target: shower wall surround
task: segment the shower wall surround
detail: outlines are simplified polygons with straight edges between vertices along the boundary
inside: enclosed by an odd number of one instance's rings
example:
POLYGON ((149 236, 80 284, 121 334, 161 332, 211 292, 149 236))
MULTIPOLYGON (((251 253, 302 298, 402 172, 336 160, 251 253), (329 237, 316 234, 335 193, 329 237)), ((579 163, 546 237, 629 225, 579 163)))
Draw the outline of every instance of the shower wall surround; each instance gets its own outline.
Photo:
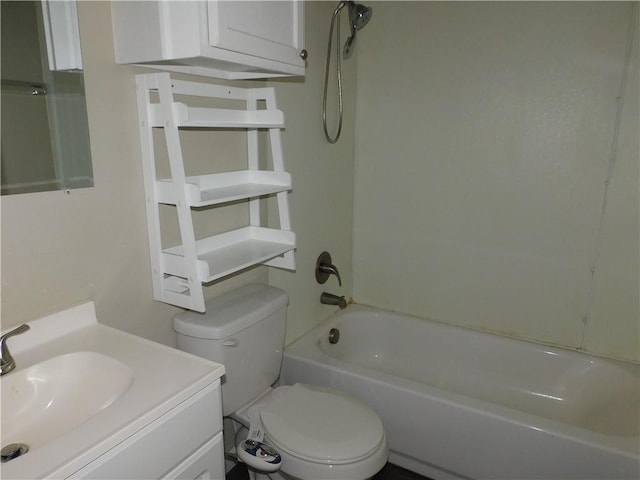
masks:
POLYGON ((354 296, 356 301, 447 322, 550 343, 632 361, 640 361, 639 264, 638 39, 637 12, 632 3, 553 2, 375 2, 375 18, 366 29, 367 39, 358 44, 354 237, 354 296), (618 111, 618 96, 625 102, 618 111), (630 29, 636 34, 630 43, 630 29))

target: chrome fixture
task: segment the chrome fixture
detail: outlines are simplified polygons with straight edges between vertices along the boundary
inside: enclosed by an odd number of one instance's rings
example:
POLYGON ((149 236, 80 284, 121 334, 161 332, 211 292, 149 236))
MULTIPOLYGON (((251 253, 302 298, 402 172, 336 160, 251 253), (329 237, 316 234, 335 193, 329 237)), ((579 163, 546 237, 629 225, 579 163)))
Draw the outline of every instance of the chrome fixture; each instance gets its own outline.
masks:
POLYGON ((316 262, 315 276, 318 283, 323 284, 327 281, 330 275, 334 275, 337 277, 340 287, 342 285, 341 278, 337 268, 332 264, 331 255, 325 251, 321 253, 316 262))
POLYGON ((15 362, 9 351, 7 344, 7 341, 10 337, 21 334, 31 329, 27 324, 24 324, 8 332, 0 337, 0 375, 4 375, 12 371, 16 367, 15 362))
POLYGON ((320 300, 321 304, 330 305, 335 305, 342 309, 347 308, 347 302, 344 296, 340 296, 332 294, 325 292, 321 294, 320 300))
POLYGON ((343 57, 346 59, 350 58, 352 54, 352 50, 355 45, 357 31, 361 30, 370 20, 372 16, 372 8, 352 2, 348 2, 349 6, 349 21, 351 29, 351 34, 348 38, 343 50, 343 57))
POLYGON ((2 463, 6 463, 9 461, 19 457, 23 455, 29 451, 29 446, 25 443, 12 443, 4 447, 0 453, 2 463))
POLYGON ((340 333, 339 329, 335 328, 331 328, 329 334, 328 339, 330 344, 334 344, 338 343, 340 337, 340 333))
POLYGON ((28 452, 29 448, 27 444, 21 443, 12 443, 2 448, 0 452, 1 458, 1 463, 5 463, 18 457, 23 455, 28 452))
POLYGON ((343 100, 341 66, 341 56, 338 52, 336 56, 336 67, 338 98, 338 123, 337 132, 333 138, 328 132, 327 123, 327 110, 326 106, 327 100, 327 92, 330 62, 333 39, 333 32, 337 17, 338 20, 336 28, 336 48, 340 48, 340 13, 345 6, 348 6, 349 14, 349 21, 351 32, 343 48, 343 56, 345 60, 351 57, 355 45, 357 32, 360 30, 368 23, 372 16, 372 8, 350 1, 341 1, 338 5, 333 14, 331 19, 325 71, 323 102, 323 125, 325 137, 329 143, 335 144, 340 137, 343 117, 343 100))

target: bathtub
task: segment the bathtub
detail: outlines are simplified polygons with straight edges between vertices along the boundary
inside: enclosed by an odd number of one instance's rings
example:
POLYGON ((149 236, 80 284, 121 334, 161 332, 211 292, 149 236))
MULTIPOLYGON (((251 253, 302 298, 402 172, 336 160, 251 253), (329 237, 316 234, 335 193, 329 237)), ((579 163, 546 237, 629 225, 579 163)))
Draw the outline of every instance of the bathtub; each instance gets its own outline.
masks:
POLYGON ((390 447, 392 463, 432 478, 487 479, 640 479, 639 453, 640 367, 538 344, 502 337, 357 305, 353 305, 319 325, 285 350, 281 379, 282 384, 301 382, 327 386, 350 393, 369 404, 382 418, 390 447), (339 330, 339 341, 333 345, 329 341, 329 331, 334 328, 339 330))

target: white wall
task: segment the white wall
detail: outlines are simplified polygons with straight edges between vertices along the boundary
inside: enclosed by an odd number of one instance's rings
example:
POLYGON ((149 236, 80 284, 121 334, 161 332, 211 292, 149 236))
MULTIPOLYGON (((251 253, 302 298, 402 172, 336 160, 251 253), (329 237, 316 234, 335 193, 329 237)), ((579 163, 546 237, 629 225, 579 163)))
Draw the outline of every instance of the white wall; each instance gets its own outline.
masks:
MULTIPOLYGON (((112 40, 110 2, 79 2, 79 15, 85 72, 85 82, 95 183, 95 188, 75 190, 69 195, 58 192, 5 196, 1 198, 2 218, 2 329, 88 300, 95 300, 99 321, 169 345, 176 344, 170 321, 180 309, 154 301, 152 297, 134 83, 134 74, 149 71, 115 64, 112 40)), ((291 195, 292 221, 299 243, 297 272, 274 272, 271 283, 284 287, 290 294, 289 338, 297 336, 335 309, 319 305, 320 287, 315 284, 312 265, 322 249, 331 249, 348 282, 350 277, 353 127, 347 128, 346 142, 329 149, 322 138, 321 116, 322 86, 320 82, 329 20, 334 6, 329 1, 307 5, 307 48, 309 52, 309 75, 307 80, 286 80, 269 82, 277 86, 279 104, 286 114, 287 126, 282 139, 286 166, 293 174, 295 192, 291 195)), ((244 140, 230 132, 212 139, 198 135, 189 139, 189 157, 197 157, 200 153, 223 152, 230 161, 223 168, 244 162, 246 151, 244 140)), ((212 297, 241 284, 269 281, 267 267, 259 267, 207 288, 206 297, 212 297)), ((198 230, 232 228, 246 220, 246 211, 231 210, 217 215, 211 228, 198 218, 198 230)), ((348 98, 347 112, 353 119, 355 71, 353 66, 345 68, 351 76, 346 85, 348 98)))
POLYGON ((607 197, 605 223, 601 223, 616 117, 632 8, 631 3, 467 2, 375 2, 373 18, 360 40, 358 64, 354 236, 354 296, 356 301, 470 327, 577 348, 638 361, 638 216, 637 73, 631 76, 615 166, 607 197), (592 270, 595 264, 599 271, 594 284, 592 270))

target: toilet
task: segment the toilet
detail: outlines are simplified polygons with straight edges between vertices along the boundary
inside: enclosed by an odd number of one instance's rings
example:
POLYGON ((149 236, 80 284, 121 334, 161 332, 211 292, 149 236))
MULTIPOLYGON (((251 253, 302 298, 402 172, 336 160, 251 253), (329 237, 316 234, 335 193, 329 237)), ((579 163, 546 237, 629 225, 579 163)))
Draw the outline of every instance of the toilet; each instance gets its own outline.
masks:
POLYGON ((271 286, 252 284, 240 288, 207 302, 206 313, 184 312, 174 318, 178 349, 224 364, 226 372, 222 384, 223 415, 231 418, 247 428, 246 434, 237 435, 236 447, 241 457, 250 467, 272 479, 313 480, 364 480, 373 477, 384 465, 388 458, 388 446, 381 420, 373 410, 355 398, 338 391, 305 384, 273 387, 279 376, 283 353, 288 295, 283 291, 271 286), (246 460, 248 447, 257 444, 263 446, 257 461, 246 460), (271 459, 268 464, 259 458, 271 459))

